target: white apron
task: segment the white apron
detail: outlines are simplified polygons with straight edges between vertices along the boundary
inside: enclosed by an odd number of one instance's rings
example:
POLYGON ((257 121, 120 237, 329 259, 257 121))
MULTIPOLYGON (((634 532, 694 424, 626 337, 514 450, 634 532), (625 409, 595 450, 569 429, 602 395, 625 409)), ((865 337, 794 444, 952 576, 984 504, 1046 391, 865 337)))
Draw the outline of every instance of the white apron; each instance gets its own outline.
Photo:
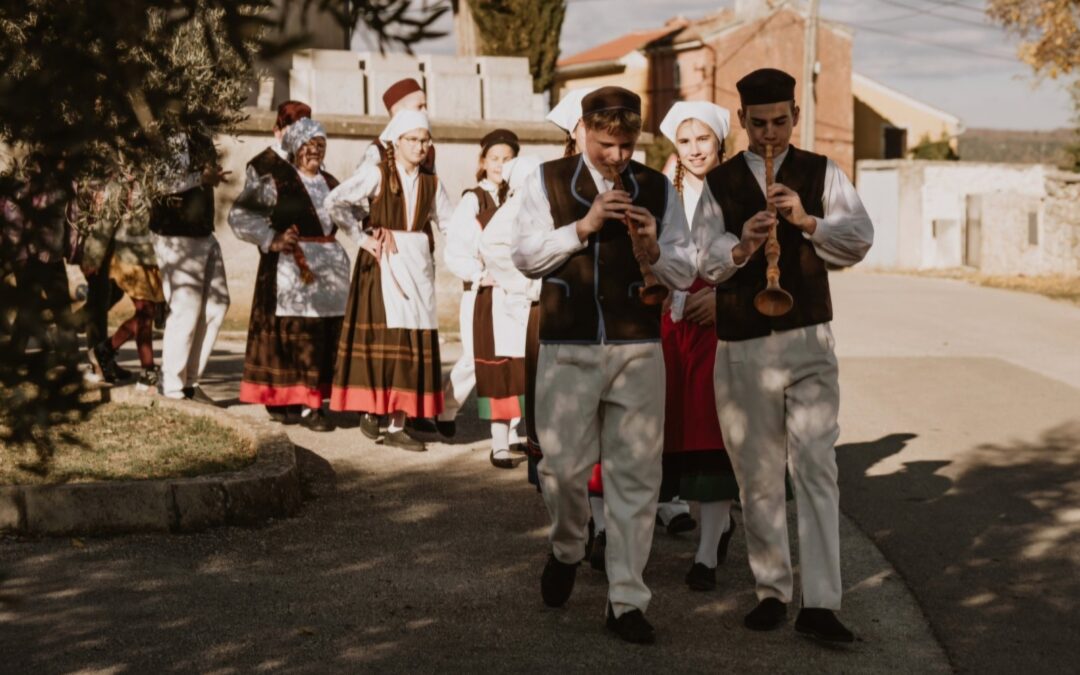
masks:
POLYGON ((435 274, 428 236, 425 232, 394 231, 393 235, 398 252, 394 254, 384 254, 379 266, 381 277, 381 284, 388 328, 398 328, 427 330, 438 329, 435 301, 435 274))

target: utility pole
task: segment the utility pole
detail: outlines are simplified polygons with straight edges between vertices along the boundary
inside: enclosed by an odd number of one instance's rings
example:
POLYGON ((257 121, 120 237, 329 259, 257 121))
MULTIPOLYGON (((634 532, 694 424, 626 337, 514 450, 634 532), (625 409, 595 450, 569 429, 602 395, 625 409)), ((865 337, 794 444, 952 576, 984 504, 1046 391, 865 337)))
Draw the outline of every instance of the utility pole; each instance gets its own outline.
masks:
POLYGON ((801 148, 812 152, 815 146, 816 114, 815 80, 817 67, 817 45, 818 21, 820 0, 809 0, 804 41, 804 52, 801 118, 802 127, 801 132, 801 148))

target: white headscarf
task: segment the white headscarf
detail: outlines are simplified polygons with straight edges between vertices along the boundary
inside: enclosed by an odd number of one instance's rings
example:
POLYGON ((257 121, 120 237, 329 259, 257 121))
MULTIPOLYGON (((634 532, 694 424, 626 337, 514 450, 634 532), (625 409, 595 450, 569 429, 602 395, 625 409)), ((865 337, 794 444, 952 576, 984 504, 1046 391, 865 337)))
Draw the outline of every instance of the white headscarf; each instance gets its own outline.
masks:
POLYGON ((572 135, 582 116, 582 99, 599 87, 584 87, 570 90, 564 96, 548 114, 545 118, 572 135))
POLYGON ((412 110, 401 110, 393 116, 390 122, 378 138, 383 143, 395 143, 404 134, 417 129, 424 129, 430 131, 430 124, 427 116, 423 112, 412 110))
POLYGON ((319 123, 309 118, 300 118, 287 127, 281 142, 283 148, 290 158, 294 157, 299 149, 312 139, 318 137, 327 138, 324 127, 319 123))
POLYGON ((533 172, 542 164, 542 160, 538 157, 533 155, 522 155, 514 158, 506 162, 503 166, 503 179, 507 181, 511 190, 514 191, 520 188, 528 177, 533 172))
POLYGON ((688 119, 697 119, 712 129, 721 143, 725 140, 730 128, 730 113, 727 109, 708 101, 681 101, 675 103, 664 118, 660 125, 660 132, 675 144, 678 127, 688 119))

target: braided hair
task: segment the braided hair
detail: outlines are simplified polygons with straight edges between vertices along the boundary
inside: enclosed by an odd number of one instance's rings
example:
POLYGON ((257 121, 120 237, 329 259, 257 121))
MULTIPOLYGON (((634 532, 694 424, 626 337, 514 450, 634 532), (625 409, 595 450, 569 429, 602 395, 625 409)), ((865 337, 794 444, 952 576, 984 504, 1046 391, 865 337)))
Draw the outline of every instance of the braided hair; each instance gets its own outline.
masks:
POLYGON ((401 193, 401 187, 397 171, 394 146, 393 142, 389 142, 386 147, 386 161, 388 169, 390 184, 390 189, 392 194, 397 195, 401 193))
POLYGON ((685 168, 681 161, 677 159, 673 184, 680 198, 683 194, 685 168))
POLYGON ((567 132, 564 150, 564 157, 568 157, 577 154, 577 145, 573 135, 569 132, 567 132))

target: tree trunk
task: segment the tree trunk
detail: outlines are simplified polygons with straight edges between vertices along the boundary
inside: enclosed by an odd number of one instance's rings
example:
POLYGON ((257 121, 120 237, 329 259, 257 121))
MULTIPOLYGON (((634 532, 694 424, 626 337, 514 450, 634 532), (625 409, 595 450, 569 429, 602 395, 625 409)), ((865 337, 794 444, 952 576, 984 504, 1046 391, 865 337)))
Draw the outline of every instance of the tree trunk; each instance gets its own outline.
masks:
POLYGON ((457 3, 458 8, 454 18, 454 22, 458 56, 477 56, 480 52, 480 39, 470 2, 466 0, 461 0, 457 3))

